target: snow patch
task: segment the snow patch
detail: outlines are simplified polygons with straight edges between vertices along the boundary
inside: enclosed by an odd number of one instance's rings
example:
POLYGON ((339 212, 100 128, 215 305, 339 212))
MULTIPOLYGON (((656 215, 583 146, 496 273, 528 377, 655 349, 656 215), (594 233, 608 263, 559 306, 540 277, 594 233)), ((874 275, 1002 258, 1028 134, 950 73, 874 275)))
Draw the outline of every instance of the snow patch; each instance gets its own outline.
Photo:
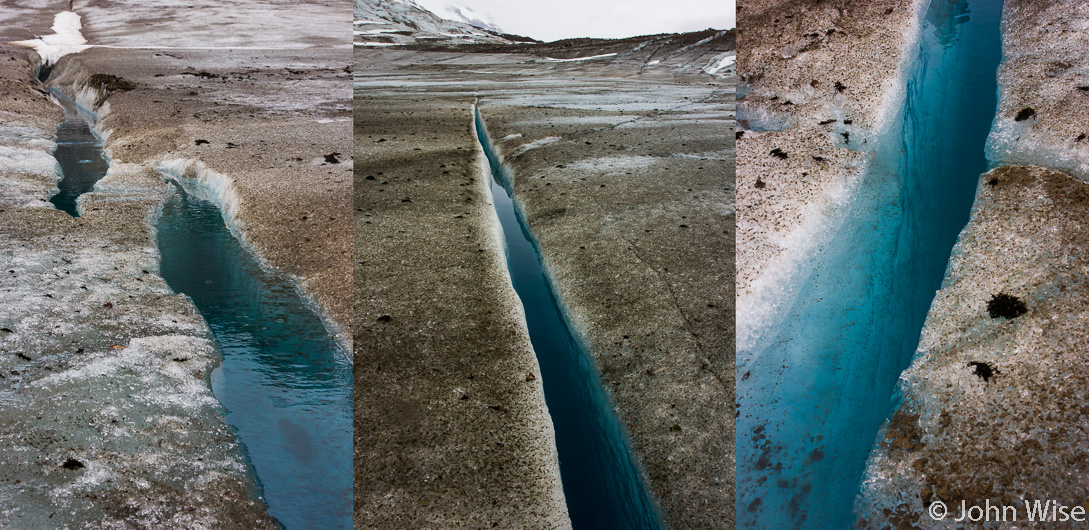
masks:
POLYGON ((223 213, 224 219, 236 236, 244 240, 242 234, 243 224, 239 218, 241 200, 235 188, 233 179, 224 174, 210 169, 201 161, 186 159, 169 159, 160 163, 156 169, 165 176, 179 182, 187 192, 217 205, 223 213), (186 181, 195 182, 197 186, 188 186, 186 181))
POLYGON ((90 47, 81 33, 82 24, 80 16, 71 11, 64 11, 55 15, 52 30, 56 33, 31 40, 15 41, 10 44, 32 48, 36 51, 43 61, 43 65, 48 66, 54 64, 64 55, 81 52, 90 47))
POLYGON ((544 58, 549 61, 560 62, 567 62, 589 60, 601 58, 609 57, 617 55, 617 52, 611 53, 598 55, 586 57, 563 59, 549 57, 544 58))
POLYGON ((517 156, 523 153, 536 148, 561 140, 561 137, 547 137, 535 141, 524 144, 514 151, 511 156, 517 156))
POLYGON ((730 54, 717 59, 712 59, 711 63, 702 70, 708 74, 714 75, 721 71, 729 68, 735 64, 736 59, 736 55, 730 54), (714 62, 717 60, 717 64, 714 62))

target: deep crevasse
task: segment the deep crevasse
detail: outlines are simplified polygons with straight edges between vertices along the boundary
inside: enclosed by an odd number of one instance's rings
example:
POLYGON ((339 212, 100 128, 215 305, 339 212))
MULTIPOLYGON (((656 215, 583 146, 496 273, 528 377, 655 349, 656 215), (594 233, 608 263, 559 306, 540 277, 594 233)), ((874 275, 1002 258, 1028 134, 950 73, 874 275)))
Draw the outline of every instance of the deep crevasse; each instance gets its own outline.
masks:
POLYGON ((894 384, 914 354, 922 325, 935 291, 939 288, 951 248, 968 218, 978 177, 986 168, 984 145, 996 107, 995 73, 1000 56, 999 19, 1002 4, 985 0, 934 1, 924 18, 919 53, 908 81, 904 106, 896 123, 876 142, 875 157, 845 220, 832 240, 816 252, 794 304, 780 316, 775 332, 753 347, 739 350, 738 491, 738 522, 747 528, 849 528, 853 523, 852 507, 867 457, 878 430, 895 403, 894 384))

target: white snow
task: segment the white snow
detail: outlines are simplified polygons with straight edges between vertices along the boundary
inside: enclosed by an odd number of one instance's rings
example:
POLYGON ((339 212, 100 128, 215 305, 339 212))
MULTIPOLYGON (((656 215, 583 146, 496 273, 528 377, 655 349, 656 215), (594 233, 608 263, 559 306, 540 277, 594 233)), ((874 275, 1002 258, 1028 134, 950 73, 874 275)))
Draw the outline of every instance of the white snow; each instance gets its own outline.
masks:
POLYGON ((558 62, 564 62, 579 61, 595 59, 609 57, 617 55, 617 53, 612 53, 585 57, 565 59, 559 59, 550 57, 546 57, 546 60, 558 62))
POLYGON ((703 69, 705 73, 713 75, 733 65, 736 60, 736 55, 726 55, 719 60, 717 64, 710 64, 703 69))
POLYGON ((655 65, 660 63, 662 61, 658 60, 654 60, 649 62, 648 61, 647 65, 655 65))
POLYGON ((548 137, 524 144, 517 149, 511 156, 517 156, 527 151, 561 140, 561 137, 548 137))
POLYGON ((51 35, 42 36, 32 40, 17 41, 10 43, 19 46, 34 48, 43 61, 45 65, 52 65, 64 55, 81 52, 90 47, 86 44, 86 40, 81 33, 82 24, 80 16, 71 11, 64 11, 55 15, 52 29, 55 33, 51 35))

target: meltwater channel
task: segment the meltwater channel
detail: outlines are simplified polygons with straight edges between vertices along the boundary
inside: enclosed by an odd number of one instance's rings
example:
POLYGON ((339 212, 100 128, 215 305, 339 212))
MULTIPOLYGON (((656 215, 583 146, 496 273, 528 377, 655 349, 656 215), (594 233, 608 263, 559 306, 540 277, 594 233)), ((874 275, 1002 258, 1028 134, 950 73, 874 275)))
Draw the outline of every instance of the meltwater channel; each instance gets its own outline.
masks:
POLYGON ((895 383, 914 355, 928 308, 941 283, 954 241, 968 220, 979 175, 988 169, 983 147, 996 110, 997 91, 996 70, 1001 57, 1000 0, 933 0, 922 21, 919 49, 907 79, 906 95, 899 119, 876 141, 875 157, 842 226, 813 259, 797 297, 768 340, 738 354, 740 416, 738 422, 738 526, 756 529, 848 529, 854 524, 853 503, 861 483, 865 461, 879 429, 896 404, 895 383))
POLYGON ((59 192, 50 197, 50 202, 58 209, 66 212, 74 217, 79 217, 78 204, 77 200, 79 196, 92 190, 97 182, 107 173, 108 163, 102 149, 102 142, 91 130, 92 113, 84 111, 73 101, 59 90, 50 89, 51 98, 63 109, 65 120, 56 131, 56 148, 54 155, 60 165, 62 178, 58 184, 59 192))
POLYGON ((490 184, 494 204, 504 235, 507 262, 513 285, 523 305, 530 337, 541 370, 546 402, 554 425, 563 488, 569 515, 575 530, 648 530, 661 528, 659 516, 645 488, 638 468, 630 453, 627 436, 611 409, 592 360, 571 332, 543 266, 539 252, 526 226, 524 215, 511 199, 511 172, 501 162, 491 142, 479 110, 474 107, 476 135, 489 162, 490 184))
POLYGON ((212 374, 213 393, 227 411, 226 420, 236 431, 255 472, 270 513, 288 530, 352 528, 352 367, 313 309, 306 305, 289 280, 263 268, 254 255, 242 246, 226 225, 220 207, 202 195, 198 183, 171 181, 175 189, 164 205, 158 225, 158 243, 162 258, 161 272, 171 288, 190 297, 211 328, 222 356, 222 363, 212 374))

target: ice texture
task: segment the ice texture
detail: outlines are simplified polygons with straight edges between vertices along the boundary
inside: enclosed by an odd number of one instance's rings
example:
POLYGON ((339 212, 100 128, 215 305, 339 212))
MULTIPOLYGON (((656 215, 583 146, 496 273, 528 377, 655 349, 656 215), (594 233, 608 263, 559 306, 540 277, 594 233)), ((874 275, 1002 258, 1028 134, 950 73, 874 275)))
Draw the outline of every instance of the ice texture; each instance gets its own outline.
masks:
POLYGON ((38 54, 44 66, 50 66, 56 63, 62 56, 74 53, 78 53, 88 48, 87 41, 81 33, 82 26, 81 17, 73 11, 63 11, 55 15, 52 29, 55 34, 42 36, 36 39, 11 42, 13 44, 33 48, 38 54))

